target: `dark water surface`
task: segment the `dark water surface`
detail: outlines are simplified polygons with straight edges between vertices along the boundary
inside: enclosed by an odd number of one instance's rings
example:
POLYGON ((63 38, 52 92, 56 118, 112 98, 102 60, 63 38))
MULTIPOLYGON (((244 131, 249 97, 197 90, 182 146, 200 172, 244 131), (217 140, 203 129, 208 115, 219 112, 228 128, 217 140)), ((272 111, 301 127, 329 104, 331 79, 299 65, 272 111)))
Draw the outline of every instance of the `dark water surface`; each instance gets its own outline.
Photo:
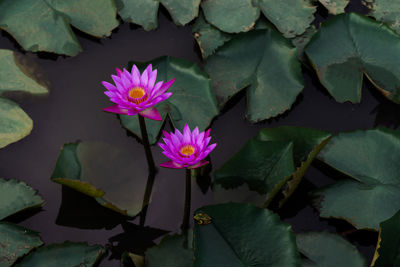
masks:
MULTIPOLYGON (((151 227, 141 228, 129 222, 122 216, 101 206, 91 198, 51 182, 50 178, 62 144, 78 140, 89 141, 102 141, 131 149, 137 157, 142 172, 147 169, 143 147, 122 128, 116 116, 102 112, 102 108, 110 105, 100 81, 109 81, 115 67, 124 67, 129 60, 148 61, 159 56, 168 55, 187 59, 201 64, 200 56, 189 26, 177 27, 161 11, 158 30, 147 32, 123 23, 108 39, 95 40, 83 34, 77 35, 84 51, 74 58, 67 57, 28 53, 43 69, 51 83, 49 96, 41 99, 31 98, 15 99, 34 120, 34 129, 29 136, 0 150, 0 177, 21 179, 39 191, 46 202, 42 210, 34 214, 15 216, 9 219, 39 232, 47 244, 68 240, 75 241, 86 241, 114 247, 99 266, 120 266, 119 257, 125 247, 133 247, 138 254, 167 231, 179 232, 183 209, 184 189, 184 170, 160 169, 156 179, 152 201, 148 210, 146 225, 151 227)), ((364 82, 361 104, 340 104, 333 100, 319 83, 315 74, 304 68, 305 88, 290 111, 277 118, 253 125, 244 119, 245 105, 244 95, 233 100, 230 106, 212 124, 212 137, 219 144, 211 156, 214 169, 218 168, 250 138, 262 128, 283 125, 291 125, 317 128, 334 132, 371 128, 377 125, 397 127, 400 121, 400 109, 377 93, 368 81, 364 82)), ((339 233, 353 242, 367 258, 368 262, 372 259, 377 237, 376 233, 364 231, 354 232, 350 225, 342 221, 321 219, 307 195, 310 190, 333 182, 339 176, 321 163, 315 161, 306 174, 302 184, 279 214, 283 220, 291 224, 295 232, 307 230, 326 230, 339 233)), ((193 184, 192 210, 213 202, 213 194, 209 191, 204 195, 196 184, 193 184)), ((19 50, 18 46, 4 33, 0 38, 0 48, 19 50)), ((156 165, 166 160, 158 146, 153 146, 156 165)), ((360 6, 357 0, 348 9, 365 12, 360 6)), ((319 10, 318 21, 327 16, 319 10)))

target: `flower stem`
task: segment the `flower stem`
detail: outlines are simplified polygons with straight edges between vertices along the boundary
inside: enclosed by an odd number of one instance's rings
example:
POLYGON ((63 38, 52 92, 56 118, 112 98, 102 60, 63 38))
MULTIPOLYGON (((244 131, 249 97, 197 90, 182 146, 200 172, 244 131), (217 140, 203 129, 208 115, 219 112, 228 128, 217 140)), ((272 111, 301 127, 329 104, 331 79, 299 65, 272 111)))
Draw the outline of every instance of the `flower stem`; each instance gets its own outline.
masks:
POLYGON ((182 226, 182 231, 184 234, 188 232, 189 226, 191 199, 191 169, 186 168, 186 184, 185 199, 184 212, 182 226))
POLYGON ((139 115, 139 120, 141 132, 142 139, 145 151, 147 161, 148 165, 149 173, 148 177, 144 196, 142 206, 142 211, 140 217, 140 226, 144 226, 148 205, 150 201, 152 190, 154 183, 156 171, 155 165, 151 150, 147 132, 146 125, 144 117, 143 117, 139 115))

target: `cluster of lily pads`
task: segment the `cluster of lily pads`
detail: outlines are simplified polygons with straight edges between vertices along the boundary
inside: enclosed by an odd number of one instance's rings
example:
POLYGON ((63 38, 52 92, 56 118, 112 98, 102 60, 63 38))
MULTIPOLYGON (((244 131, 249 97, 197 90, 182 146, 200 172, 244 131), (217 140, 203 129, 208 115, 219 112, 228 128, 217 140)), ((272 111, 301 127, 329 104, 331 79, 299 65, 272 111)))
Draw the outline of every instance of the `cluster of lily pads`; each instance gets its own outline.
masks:
MULTIPOLYGON (((185 25, 193 20, 192 29, 204 61, 203 68, 186 60, 165 56, 146 62, 129 62, 126 72, 144 71, 150 63, 158 72, 151 84, 176 78, 169 90, 170 94, 153 102, 157 113, 142 104, 140 87, 127 86, 127 93, 141 109, 130 110, 125 102, 107 110, 118 113, 122 125, 148 145, 146 152, 151 154, 150 145, 156 144, 167 119, 175 129, 195 129, 196 135, 206 130, 232 97, 245 89, 247 99, 246 118, 253 123, 276 117, 291 108, 304 86, 302 67, 314 69, 321 83, 336 101, 360 103, 363 78, 367 77, 384 96, 395 103, 400 103, 400 28, 400 5, 390 0, 362 0, 363 5, 370 10, 369 16, 343 12, 350 0, 291 0, 283 1, 261 0, 134 0, 87 0, 73 1, 51 0, 2 0, 0 4, 0 28, 10 33, 26 51, 43 51, 76 56, 82 49, 70 26, 97 37, 109 36, 119 23, 117 13, 124 21, 137 24, 148 30, 156 29, 159 5, 163 5, 177 25, 185 25), (318 4, 331 12, 332 17, 317 27, 312 24, 318 4)), ((344 219, 358 229, 380 231, 372 266, 399 266, 400 180, 397 164, 400 160, 400 131, 383 128, 340 133, 336 135, 317 129, 286 126, 263 129, 214 172, 213 187, 215 195, 224 194, 224 198, 213 205, 198 208, 190 217, 194 223, 194 228, 179 235, 166 235, 158 246, 150 248, 141 256, 128 252, 123 257, 123 264, 133 261, 136 266, 365 266, 367 262, 354 245, 338 235, 326 232, 293 233, 291 226, 281 221, 278 215, 269 209, 274 202, 279 207, 287 205, 311 163, 317 158, 348 177, 311 193, 321 217, 344 219), (242 193, 251 190, 263 201, 254 201, 242 193), (242 196, 242 203, 232 203, 229 194, 242 196)), ((130 152, 105 143, 81 141, 62 146, 51 180, 95 198, 98 203, 130 218, 142 214, 149 201, 146 180, 133 175, 135 160, 130 152), (142 188, 143 195, 131 194, 129 188, 142 188), (114 184, 124 184, 123 189, 114 184)), ((23 266, 44 266, 43 262, 56 266, 95 265, 105 251, 103 247, 69 242, 44 246, 38 233, 12 223, 0 221, 0 266, 10 266, 16 263, 23 266)), ((9 50, 0 49, 0 148, 27 136, 33 127, 32 119, 15 103, 5 97, 12 92, 47 94, 46 85, 37 82, 22 56, 9 50)), ((0 184, 0 220, 23 210, 40 206, 45 202, 34 190, 23 182, 1 179, 0 184)), ((166 140, 163 148, 173 161, 167 167, 202 167, 179 160, 195 153, 186 143, 179 143, 182 158, 174 160, 174 148, 166 140)), ((106 85, 111 99, 119 97, 114 85, 106 85)))

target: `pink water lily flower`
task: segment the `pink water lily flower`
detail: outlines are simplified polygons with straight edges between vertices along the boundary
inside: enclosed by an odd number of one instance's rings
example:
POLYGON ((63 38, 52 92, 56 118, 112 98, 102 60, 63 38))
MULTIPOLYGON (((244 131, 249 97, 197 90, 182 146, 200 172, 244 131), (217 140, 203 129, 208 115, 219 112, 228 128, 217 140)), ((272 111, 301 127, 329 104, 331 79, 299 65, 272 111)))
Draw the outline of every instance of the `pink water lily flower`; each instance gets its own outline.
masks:
POLYGON ((119 114, 132 115, 138 114, 144 117, 155 120, 162 120, 162 118, 154 106, 158 103, 170 97, 173 94, 170 92, 166 92, 176 79, 173 79, 165 83, 162 81, 155 83, 157 75, 157 70, 152 71, 152 66, 150 63, 141 75, 137 67, 133 65, 131 73, 124 69, 123 70, 117 69, 117 75, 111 75, 115 85, 109 83, 104 81, 101 83, 108 89, 105 93, 115 105, 102 109, 105 111, 119 114))
POLYGON ((186 123, 182 134, 179 130, 175 129, 175 133, 168 133, 163 131, 165 137, 163 139, 164 143, 157 143, 163 149, 162 153, 172 160, 160 164, 160 166, 168 168, 187 168, 192 169, 200 167, 209 163, 209 162, 203 159, 215 148, 217 144, 208 145, 211 139, 210 135, 210 128, 208 131, 199 133, 198 126, 192 132, 186 123))

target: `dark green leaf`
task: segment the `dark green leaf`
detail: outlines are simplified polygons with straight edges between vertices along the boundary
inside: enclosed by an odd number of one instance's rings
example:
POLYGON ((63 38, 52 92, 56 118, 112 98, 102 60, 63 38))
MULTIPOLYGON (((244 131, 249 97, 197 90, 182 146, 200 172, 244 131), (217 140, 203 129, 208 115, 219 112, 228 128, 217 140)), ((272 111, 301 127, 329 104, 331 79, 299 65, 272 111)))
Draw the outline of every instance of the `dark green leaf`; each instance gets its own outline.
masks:
POLYGON ((205 21, 203 16, 201 13, 200 16, 196 19, 192 29, 195 38, 199 46, 203 59, 207 58, 209 55, 213 54, 216 49, 221 46, 232 38, 232 35, 221 31, 215 27, 205 21))
POLYGON ((0 27, 11 34, 25 50, 36 52, 39 51, 44 51, 73 56, 79 53, 82 49, 71 29, 69 23, 75 27, 87 33, 97 37, 110 36, 111 30, 118 26, 116 18, 116 8, 112 0, 72 0, 68 1, 58 0, 38 0, 33 2, 30 0, 22 0, 18 1, 10 0, 4 0, 0 2, 0 27))
POLYGON ((291 40, 293 45, 297 48, 298 52, 298 57, 300 61, 305 62, 307 61, 307 57, 305 55, 305 48, 310 41, 311 39, 317 31, 317 30, 314 25, 312 25, 301 35, 297 36, 291 40))
POLYGON ((45 202, 37 193, 34 189, 29 186, 24 182, 18 181, 16 179, 6 180, 0 178, 0 220, 5 218, 16 213, 29 208, 39 207, 45 202))
POLYGON ((189 236, 182 235, 178 235, 168 236, 164 237, 159 245, 149 249, 146 252, 146 267, 162 267, 166 266, 181 267, 192 267, 194 259, 193 246, 193 232, 189 231, 189 236))
POLYGON ((338 235, 326 232, 310 232, 308 233, 301 233, 296 235, 297 246, 300 252, 310 260, 307 266, 322 267, 336 267, 340 266, 357 267, 366 267, 367 265, 365 260, 356 247, 338 235))
MULTIPOLYGON (((176 78, 176 80, 168 91, 174 93, 171 97, 156 106, 164 121, 168 114, 175 128, 182 129, 186 123, 192 128, 198 126, 201 132, 208 127, 212 120, 219 112, 214 93, 212 89, 210 80, 207 74, 194 63, 185 60, 166 56, 158 58, 152 61, 153 68, 158 70, 157 81, 167 81, 176 78)), ((121 115, 120 117, 123 126, 141 138, 138 116, 133 116, 121 115)), ((154 120, 146 119, 146 123, 150 144, 156 143, 158 135, 164 123, 154 120)), ((141 63, 135 63, 141 70, 151 62, 141 63)))
POLYGON ((234 95, 246 87, 250 86, 247 90, 247 107, 246 116, 250 121, 255 122, 273 117, 278 115, 289 109, 304 86, 300 64, 297 59, 297 49, 293 48, 290 42, 272 30, 258 30, 238 35, 219 49, 216 53, 208 58, 206 62, 205 69, 210 75, 212 82, 219 104, 222 106, 234 95))
POLYGON ((225 32, 232 33, 245 32, 252 29, 260 15, 260 11, 276 26, 279 31, 283 33, 285 37, 291 38, 301 34, 307 29, 314 18, 312 14, 316 11, 316 7, 312 5, 311 1, 307 0, 288 0, 284 1, 266 0, 255 1, 249 0, 232 0, 224 1, 212 0, 202 1, 201 6, 208 22, 225 32))
POLYGON ((283 205, 300 183, 305 173, 316 156, 320 151, 328 142, 331 136, 329 132, 308 128, 285 126, 281 127, 264 129, 259 132, 258 138, 263 141, 284 141, 293 143, 293 158, 296 169, 291 178, 287 183, 287 187, 283 192, 285 198, 281 200, 280 205, 283 205))
POLYGON ((387 23, 393 30, 400 34, 400 2, 396 1, 388 0, 362 0, 362 3, 366 6, 371 10, 369 15, 380 21, 387 23))
POLYGON ((349 4, 350 0, 318 0, 329 12, 330 13, 335 15, 338 14, 346 12, 344 11, 345 7, 349 4))
POLYGON ((203 207, 199 209, 195 212, 194 244, 195 252, 195 267, 213 267, 228 266, 232 267, 253 266, 285 267, 296 266, 300 266, 301 260, 297 251, 295 237, 289 225, 280 221, 279 217, 270 211, 247 204, 230 203, 203 207), (199 224, 201 217, 207 217, 208 219, 205 224, 199 224))
POLYGON ((329 165, 353 179, 343 180, 315 192, 315 195, 319 197, 321 203, 316 203, 320 208, 320 215, 323 217, 332 217, 344 219, 350 222, 358 229, 373 229, 378 230, 379 223, 386 220, 394 215, 400 208, 400 171, 398 167, 398 162, 400 162, 400 132, 387 129, 382 128, 378 129, 363 131, 359 130, 354 132, 342 133, 334 137, 322 151, 318 157, 329 165))
POLYGON ((377 267, 398 266, 400 265, 400 211, 398 211, 394 216, 380 224, 378 241, 374 257, 371 266, 377 267))
POLYGON ((309 43, 305 50, 316 70, 321 83, 325 86, 331 95, 339 102, 350 101, 354 103, 360 102, 361 98, 361 90, 363 74, 376 86, 381 93, 389 99, 400 104, 400 70, 397 62, 400 62, 400 37, 385 25, 359 14, 353 13, 346 13, 335 17, 325 22, 309 43))
POLYGON ((93 197, 102 205, 126 215, 134 216, 141 211, 143 199, 147 178, 147 170, 144 160, 139 160, 135 157, 133 152, 126 149, 121 149, 109 144, 98 142, 77 142, 79 143, 66 144, 61 151, 51 178, 55 182, 68 186, 76 190, 93 197))
POLYGON ((96 245, 90 246, 86 243, 73 243, 68 241, 61 244, 54 244, 44 247, 38 249, 24 258, 17 266, 26 267, 38 267, 49 266, 54 267, 89 266, 87 267, 93 266, 100 260, 105 251, 102 246, 96 245))
POLYGON ((240 150, 219 169, 215 172, 214 183, 222 185, 226 189, 234 188, 246 183, 250 189, 258 192, 261 194, 267 194, 267 202, 268 204, 294 172, 295 168, 293 160, 293 143, 289 142, 261 141, 254 138, 248 141, 240 150))
POLYGON ((0 97, 0 148, 4 147, 21 139, 29 135, 33 127, 33 123, 29 116, 14 102, 0 97))
POLYGON ((26 228, 16 225, 4 222, 0 222, 0 266, 3 267, 11 266, 18 258, 28 253, 33 249, 42 245, 43 243, 40 238, 38 233, 30 230, 26 228))
POLYGON ((186 24, 198 16, 200 0, 137 0, 133 1, 129 0, 117 0, 119 14, 124 21, 140 25, 147 31, 156 29, 158 25, 158 15, 159 3, 163 4, 170 14, 173 20, 176 24, 181 26, 186 24))
POLYGON ((265 205, 267 205, 287 181, 288 185, 283 193, 285 197, 281 202, 281 206, 297 187, 309 166, 315 157, 328 141, 330 137, 329 132, 306 128, 285 126, 271 129, 262 129, 257 136, 249 140, 245 146, 219 169, 215 173, 214 183, 219 184, 226 189, 238 187, 245 183, 249 186, 250 190, 254 190, 262 194, 267 194, 267 199, 265 205))

